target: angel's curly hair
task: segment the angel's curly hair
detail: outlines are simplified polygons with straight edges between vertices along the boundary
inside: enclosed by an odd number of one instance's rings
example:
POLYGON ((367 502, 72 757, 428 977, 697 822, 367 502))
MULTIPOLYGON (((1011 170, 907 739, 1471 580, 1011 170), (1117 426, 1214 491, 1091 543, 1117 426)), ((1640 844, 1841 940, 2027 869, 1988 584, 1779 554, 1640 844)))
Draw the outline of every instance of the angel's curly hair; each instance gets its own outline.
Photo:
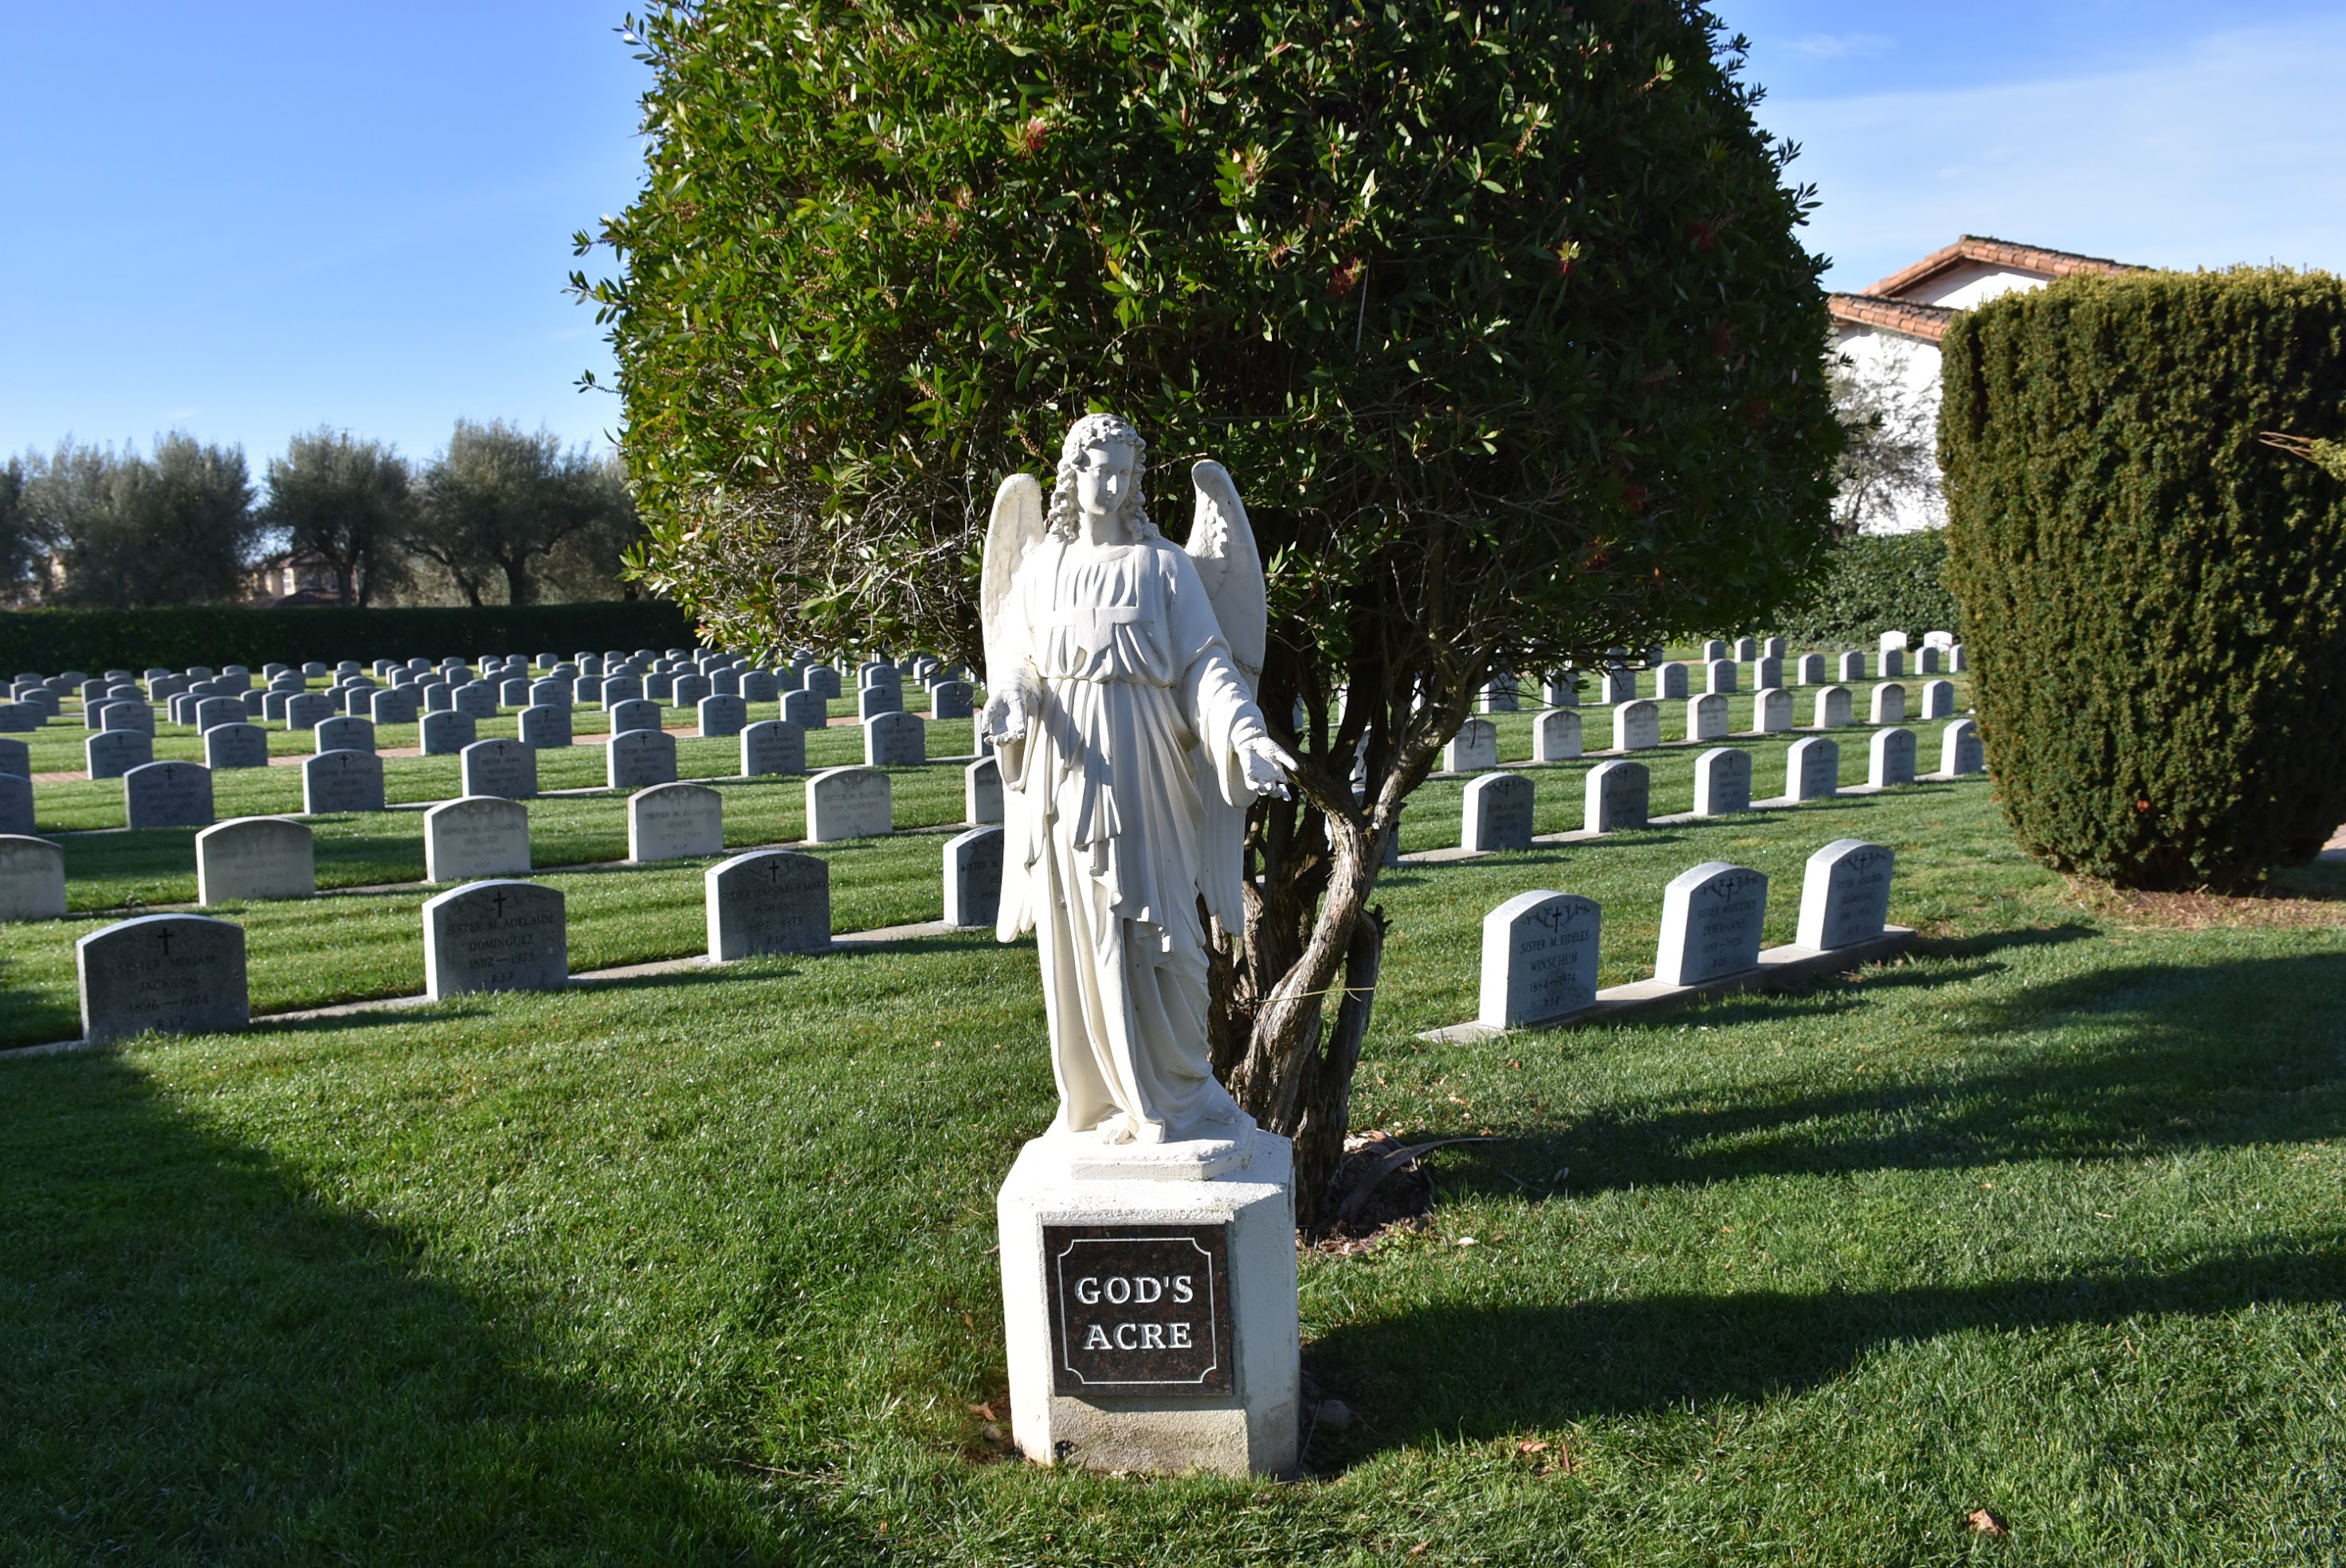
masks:
POLYGON ((1147 446, 1136 427, 1119 416, 1096 412, 1077 420, 1069 429, 1064 442, 1046 521, 1050 535, 1062 541, 1072 541, 1080 535, 1075 473, 1081 453, 1087 446, 1111 442, 1128 445, 1135 456, 1134 484, 1124 508, 1124 517, 1137 540, 1162 537, 1147 514, 1141 482, 1147 469, 1147 446))

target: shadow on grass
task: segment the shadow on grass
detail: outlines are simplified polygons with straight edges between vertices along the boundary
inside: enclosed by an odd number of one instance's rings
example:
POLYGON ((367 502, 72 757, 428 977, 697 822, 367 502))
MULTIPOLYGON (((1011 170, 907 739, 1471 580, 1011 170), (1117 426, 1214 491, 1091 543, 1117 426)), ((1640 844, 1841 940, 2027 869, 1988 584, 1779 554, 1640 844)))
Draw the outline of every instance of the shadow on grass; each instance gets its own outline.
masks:
POLYGON ((560 1366, 576 1356, 533 1332, 530 1303, 477 1300, 435 1278, 421 1246, 396 1228, 325 1200, 260 1151, 206 1131, 158 1094, 131 1059, 107 1055, 11 1064, 0 1144, 0 1407, 10 1413, 0 1441, 0 1560, 209 1562, 252 1556, 301 1563, 366 1558, 442 1563, 787 1562, 869 1559, 872 1553, 801 1499, 739 1479, 644 1407, 560 1366))
MULTIPOLYGON (((1894 1062, 1824 1091, 1790 1094, 1763 1084, 1742 1097, 1711 1084, 1686 1096, 1611 1104, 1560 1130, 1524 1128, 1510 1145, 1470 1146, 1443 1156, 1443 1185, 1495 1194, 1521 1190, 1506 1173, 1532 1144, 1541 1171, 1570 1166, 1572 1190, 1694 1184, 1778 1175, 1957 1167, 2014 1161, 2128 1158, 2154 1149, 2329 1138, 2346 1134, 2346 1060, 2331 1023, 2334 999, 2346 990, 2346 953, 2320 953, 2207 965, 2113 967, 1964 1003, 1964 1028, 1986 1046, 1978 1056, 1901 1078, 1894 1062), (2059 1051, 2014 1050, 2012 1037, 2057 1029, 2066 1036, 2059 1051)), ((1851 994, 1798 1002, 1748 999, 1720 1006, 1712 1016, 1719 1024, 1856 1007, 1862 994, 1895 982, 1870 975, 1851 994)))
POLYGON ((1724 1400, 1749 1402, 1806 1389, 1843 1375, 1875 1347, 1973 1330, 2017 1332, 2122 1320, 2140 1314, 2225 1314, 2263 1304, 2346 1301, 2346 1235, 2301 1238, 2292 1247, 2197 1256, 2158 1268, 2137 1259, 2112 1260, 2062 1276, 1966 1286, 1804 1295, 1763 1291, 1715 1295, 1676 1294, 1513 1309, 1441 1305, 1332 1330, 1306 1353, 1314 1379, 1357 1402, 1368 1423, 1347 1451, 1320 1454, 1323 1462, 1445 1437, 1484 1439, 1582 1418, 1692 1408, 1724 1400))

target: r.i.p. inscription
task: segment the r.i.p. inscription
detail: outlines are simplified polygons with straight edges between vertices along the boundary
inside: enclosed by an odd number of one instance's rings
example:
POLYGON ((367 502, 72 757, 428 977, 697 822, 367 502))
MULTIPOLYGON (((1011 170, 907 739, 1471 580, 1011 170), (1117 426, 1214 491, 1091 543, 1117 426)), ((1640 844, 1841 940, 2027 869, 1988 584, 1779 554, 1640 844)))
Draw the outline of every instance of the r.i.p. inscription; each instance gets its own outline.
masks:
POLYGON ((1233 1331, 1228 1273, 1226 1225, 1048 1225, 1042 1227, 1052 1332, 1054 1393, 1064 1395, 1224 1396, 1233 1392, 1233 1331))

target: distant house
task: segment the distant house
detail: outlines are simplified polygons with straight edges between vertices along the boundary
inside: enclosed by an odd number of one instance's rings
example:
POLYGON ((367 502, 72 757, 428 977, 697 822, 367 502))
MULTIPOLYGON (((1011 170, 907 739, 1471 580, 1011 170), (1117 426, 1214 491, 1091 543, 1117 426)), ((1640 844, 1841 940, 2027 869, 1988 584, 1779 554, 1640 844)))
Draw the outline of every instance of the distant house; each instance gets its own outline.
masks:
MULTIPOLYGON (((1830 295, 1833 352, 1849 361, 1848 374, 1874 392, 1877 406, 1912 423, 1923 433, 1935 429, 1941 374, 1940 340, 1954 313, 2014 290, 2038 288, 2059 278, 2080 273, 2118 273, 2141 270, 2115 260, 1974 236, 1966 236, 1859 292, 1830 295)), ((1944 504, 1934 485, 1891 492, 1862 524, 1867 532, 1899 533, 1944 524, 1944 504)))
POLYGON ((299 550, 274 555, 251 568, 248 575, 247 597, 250 603, 267 607, 331 606, 339 604, 335 574, 331 564, 314 551, 299 550))

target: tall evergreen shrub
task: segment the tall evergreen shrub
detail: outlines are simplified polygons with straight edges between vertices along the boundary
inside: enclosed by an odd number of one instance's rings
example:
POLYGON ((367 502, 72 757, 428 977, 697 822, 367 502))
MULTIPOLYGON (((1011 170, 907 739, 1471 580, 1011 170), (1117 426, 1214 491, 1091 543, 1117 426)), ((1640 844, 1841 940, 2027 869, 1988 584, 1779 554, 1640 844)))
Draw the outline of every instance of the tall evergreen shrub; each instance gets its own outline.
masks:
POLYGON ((2346 817, 2346 482, 2257 440, 2264 430, 2332 437, 2346 430, 2346 281, 2331 275, 2246 270, 2073 279, 1958 316, 1945 337, 1941 452, 1950 499, 1948 584, 1960 604, 1983 736, 2004 811, 2022 844, 2049 865, 2142 888, 2242 887, 2274 864, 2308 860, 2346 817))
POLYGON ((1904 630, 1918 643, 1927 630, 1955 628, 1957 609, 1943 580, 1948 553, 1943 529, 1926 529, 1900 535, 1848 536, 1835 542, 1815 589, 1799 605, 1778 617, 1774 628, 1804 645, 1872 647, 1883 630, 1904 630))

